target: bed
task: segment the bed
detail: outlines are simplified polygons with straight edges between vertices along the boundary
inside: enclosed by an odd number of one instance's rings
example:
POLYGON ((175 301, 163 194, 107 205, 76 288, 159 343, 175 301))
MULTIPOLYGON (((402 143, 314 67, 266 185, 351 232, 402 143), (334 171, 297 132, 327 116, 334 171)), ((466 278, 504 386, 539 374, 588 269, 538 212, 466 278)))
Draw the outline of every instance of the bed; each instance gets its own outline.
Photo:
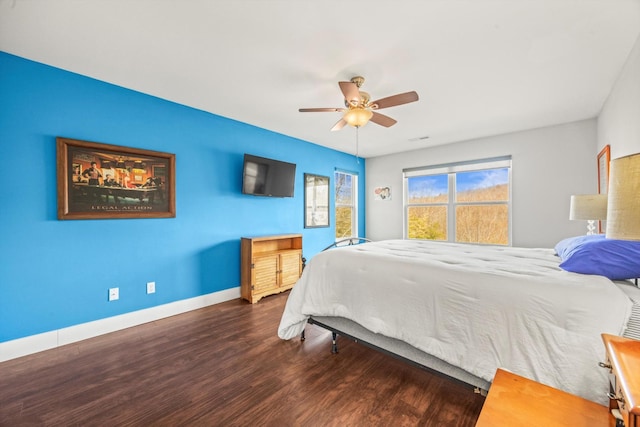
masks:
POLYGON ((605 358, 601 334, 627 335, 635 329, 629 323, 640 318, 640 291, 628 281, 614 281, 598 274, 580 274, 563 269, 556 249, 485 246, 409 240, 387 240, 337 248, 319 253, 308 262, 302 276, 288 297, 278 330, 281 339, 291 339, 302 334, 307 323, 312 323, 400 357, 427 369, 437 371, 481 390, 487 390, 498 367, 603 404, 608 402, 608 372, 597 365, 605 358))

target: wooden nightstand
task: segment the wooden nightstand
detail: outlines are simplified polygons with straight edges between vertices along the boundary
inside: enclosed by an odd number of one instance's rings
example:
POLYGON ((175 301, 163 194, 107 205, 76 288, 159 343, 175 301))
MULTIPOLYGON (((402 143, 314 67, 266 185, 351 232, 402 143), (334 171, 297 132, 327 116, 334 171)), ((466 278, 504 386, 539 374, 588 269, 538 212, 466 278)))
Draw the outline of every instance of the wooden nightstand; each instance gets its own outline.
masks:
POLYGON ((602 334, 607 354, 607 363, 600 366, 608 368, 611 374, 610 383, 610 409, 619 409, 626 427, 640 427, 640 341, 607 334, 602 334))
POLYGON ((500 369, 498 369, 491 386, 477 423, 475 427, 489 427, 504 426, 515 427, 534 426, 551 427, 555 426, 590 427, 615 427, 615 420, 607 407, 500 369))

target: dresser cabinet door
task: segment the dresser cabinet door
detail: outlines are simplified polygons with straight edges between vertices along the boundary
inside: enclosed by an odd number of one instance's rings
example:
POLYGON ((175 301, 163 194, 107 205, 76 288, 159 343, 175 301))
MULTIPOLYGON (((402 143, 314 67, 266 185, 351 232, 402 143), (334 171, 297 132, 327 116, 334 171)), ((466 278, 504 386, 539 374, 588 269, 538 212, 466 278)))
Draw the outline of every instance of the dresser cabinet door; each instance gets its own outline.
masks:
POLYGON ((252 273, 254 277, 252 281, 253 285, 253 291, 257 293, 278 288, 278 273, 279 265, 278 267, 279 255, 271 255, 273 256, 254 257, 254 267, 252 273))
POLYGON ((291 286, 295 284, 301 274, 301 252, 293 251, 290 253, 284 253, 280 255, 280 265, 281 279, 280 286, 291 286))

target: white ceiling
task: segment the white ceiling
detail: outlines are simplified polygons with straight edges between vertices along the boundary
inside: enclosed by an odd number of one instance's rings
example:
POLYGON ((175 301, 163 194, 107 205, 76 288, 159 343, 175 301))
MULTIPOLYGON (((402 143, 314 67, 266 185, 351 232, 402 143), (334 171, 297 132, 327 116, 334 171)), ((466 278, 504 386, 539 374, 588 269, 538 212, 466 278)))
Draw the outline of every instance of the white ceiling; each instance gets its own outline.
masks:
POLYGON ((370 123, 359 130, 359 155, 369 157, 503 133, 596 117, 640 32, 640 0, 395 0, 0 0, 0 50, 345 152, 355 153, 355 129, 347 127, 338 132, 330 132, 340 113, 299 113, 299 107, 340 107, 344 104, 337 82, 361 74, 366 80, 362 88, 376 99, 415 89, 421 98, 417 102, 380 111, 399 121, 389 129, 370 123))

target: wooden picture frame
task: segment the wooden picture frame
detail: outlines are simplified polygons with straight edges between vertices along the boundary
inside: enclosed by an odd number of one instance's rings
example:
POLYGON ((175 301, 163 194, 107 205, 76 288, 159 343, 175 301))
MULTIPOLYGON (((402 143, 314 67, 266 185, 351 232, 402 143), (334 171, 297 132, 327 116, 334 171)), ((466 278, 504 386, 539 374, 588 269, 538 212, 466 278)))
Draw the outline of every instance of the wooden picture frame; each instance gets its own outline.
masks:
POLYGON ((304 204, 305 208, 304 217, 304 228, 312 228, 329 227, 329 177, 304 173, 304 204))
MULTIPOLYGON (((610 163, 610 145, 606 145, 597 155, 598 186, 598 194, 607 194, 608 192, 609 177, 610 163)), ((604 232, 603 225, 603 221, 599 221, 598 229, 600 234, 604 232)))
POLYGON ((609 169, 610 165, 610 145, 606 145, 599 153, 597 157, 598 175, 598 194, 606 194, 608 191, 609 169))
POLYGON ((176 216, 175 200, 175 154, 59 137, 56 139, 57 149, 57 184, 58 220, 81 219, 165 218, 172 218, 176 216), (155 171, 162 171, 157 177, 155 171))

